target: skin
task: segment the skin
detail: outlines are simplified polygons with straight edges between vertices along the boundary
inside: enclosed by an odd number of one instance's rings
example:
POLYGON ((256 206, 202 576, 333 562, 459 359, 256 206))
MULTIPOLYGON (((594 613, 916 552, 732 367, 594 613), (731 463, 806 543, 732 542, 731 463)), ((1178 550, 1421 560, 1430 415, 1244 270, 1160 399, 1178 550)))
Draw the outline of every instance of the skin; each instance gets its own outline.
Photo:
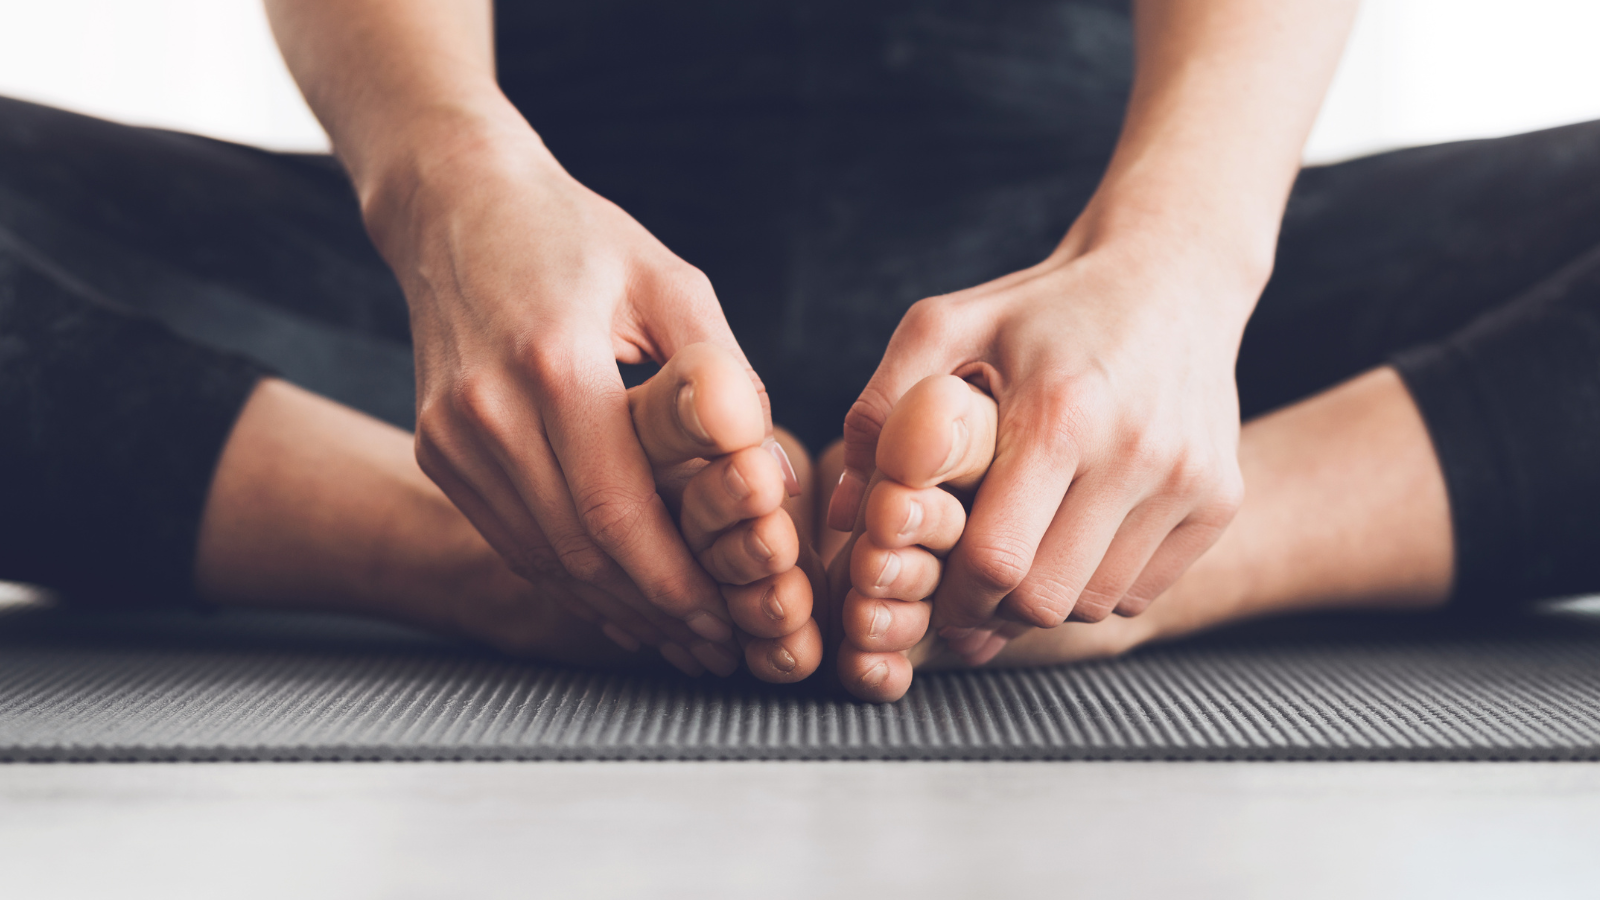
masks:
MULTIPOLYGON (((1113 655, 1149 641, 1174 638, 1225 622, 1259 616, 1332 609, 1419 610, 1441 605, 1450 593, 1454 560, 1447 494, 1430 439, 1411 398, 1393 369, 1379 368, 1243 427, 1239 458, 1247 490, 1239 515, 1220 540, 1164 592, 1148 614, 1043 629, 1017 625, 981 649, 981 661, 997 665, 1036 665, 1113 655)), ((830 617, 841 638, 837 671, 844 688, 862 699, 889 701, 904 695, 916 667, 969 665, 974 654, 957 649, 930 630, 951 553, 966 524, 962 498, 994 470, 997 407, 988 395, 951 376, 934 376, 913 387, 889 415, 878 447, 877 471, 850 538, 829 569, 836 605, 830 617)))
MULTIPOLYGON (((261 381, 245 406, 220 459, 202 522, 195 579, 202 595, 219 604, 330 610, 396 619, 442 633, 466 636, 510 652, 565 662, 614 665, 641 664, 658 655, 633 653, 640 645, 573 595, 566 578, 529 579, 514 571, 414 461, 411 435, 279 380, 261 381)), ((658 489, 704 568, 722 582, 736 631, 736 649, 702 639, 687 645, 667 640, 656 645, 659 658, 691 674, 731 674, 742 660, 759 677, 776 682, 798 681, 816 670, 822 659, 821 633, 811 617, 813 590, 806 572, 793 564, 801 542, 790 513, 809 520, 815 498, 789 493, 793 476, 769 448, 759 399, 736 358, 718 348, 703 344, 686 347, 657 375, 625 398, 658 489), (755 553, 756 535, 776 553, 755 553)))
MULTIPOLYGON (((846 473, 829 512, 834 527, 847 530, 871 475, 884 422, 909 389, 929 375, 977 376, 998 402, 996 455, 944 574, 934 626, 972 660, 1019 622, 1039 626, 1139 612, 1217 538, 1240 504, 1237 405, 1230 374, 1243 325, 1269 273, 1276 230, 1301 147, 1353 16, 1354 0, 1141 0, 1136 4, 1137 74, 1124 131, 1103 183, 1056 253, 1035 268, 912 308, 846 423, 846 473)), ((622 644, 738 647, 730 603, 655 488, 652 461, 634 432, 614 360, 666 362, 692 343, 709 343, 732 355, 763 399, 704 275, 666 249, 624 212, 571 179, 495 84, 487 0, 268 0, 268 13, 286 60, 354 181, 371 236, 403 285, 411 308, 418 377, 417 463, 515 571, 530 581, 561 585, 569 608, 582 607, 622 644)))
POLYGON ((1135 4, 1137 72, 1123 133, 1099 190, 1051 258, 1025 271, 913 306, 900 325, 881 364, 845 422, 844 473, 828 512, 832 529, 848 530, 875 469, 892 410, 924 378, 951 374, 978 381, 998 403, 996 449, 960 540, 948 551, 932 624, 955 651, 977 663, 1018 623, 1043 627, 1141 612, 1217 539, 1240 506, 1243 480, 1238 463, 1239 417, 1233 371, 1243 327, 1269 275, 1277 230, 1303 145, 1353 15, 1354 3, 1256 0, 1142 0, 1135 4))

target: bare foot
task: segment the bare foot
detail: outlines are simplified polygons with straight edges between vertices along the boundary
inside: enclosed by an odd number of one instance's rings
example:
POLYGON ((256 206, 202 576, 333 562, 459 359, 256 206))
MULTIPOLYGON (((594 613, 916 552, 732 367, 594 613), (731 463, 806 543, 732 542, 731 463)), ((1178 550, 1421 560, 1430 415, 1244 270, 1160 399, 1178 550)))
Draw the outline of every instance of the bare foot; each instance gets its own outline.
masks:
MULTIPOLYGON (((746 662, 757 677, 776 682, 795 682, 813 673, 822 661, 821 633, 812 618, 812 584, 804 568, 798 565, 805 548, 793 516, 807 509, 810 500, 780 438, 765 439, 761 403, 742 365, 728 353, 706 343, 683 347, 652 379, 629 393, 636 430, 657 472, 657 481, 670 504, 676 506, 682 534, 702 565, 719 583, 741 637, 746 662)), ((789 440, 791 449, 802 455, 799 443, 789 440)))
POLYGON ((845 689, 866 700, 898 699, 909 687, 914 669, 980 664, 1005 665, 1055 664, 1114 655, 1151 641, 1171 639, 1244 618, 1321 609, 1418 610, 1440 605, 1449 593, 1453 560, 1447 499, 1431 443, 1407 391, 1393 371, 1384 367, 1245 426, 1240 453, 1248 494, 1238 517, 1221 539, 1142 615, 1040 629, 1011 624, 986 648, 954 647, 928 632, 932 596, 941 572, 941 559, 961 536, 966 515, 959 499, 979 483, 993 455, 995 406, 987 395, 950 375, 926 379, 909 391, 891 413, 877 450, 877 467, 850 540, 829 567, 832 633, 839 635, 838 672, 845 689))
MULTIPOLYGON (((596 613, 585 586, 556 574, 531 582, 515 574, 415 464, 411 435, 283 382, 263 380, 245 407, 221 457, 203 518, 195 574, 201 594, 217 603, 350 612, 381 616, 483 641, 506 651, 558 661, 612 665, 648 662, 633 634, 645 633, 664 659, 687 673, 732 672, 739 665, 737 651, 700 638, 678 622, 633 620, 623 628, 596 613)), ((743 369, 718 350, 686 347, 652 380, 629 392, 637 428, 692 547, 724 588, 753 672, 772 681, 796 681, 818 668, 822 644, 811 613, 812 585, 795 565, 799 540, 784 504, 809 505, 809 495, 787 500, 793 477, 765 439, 760 403, 743 369)))

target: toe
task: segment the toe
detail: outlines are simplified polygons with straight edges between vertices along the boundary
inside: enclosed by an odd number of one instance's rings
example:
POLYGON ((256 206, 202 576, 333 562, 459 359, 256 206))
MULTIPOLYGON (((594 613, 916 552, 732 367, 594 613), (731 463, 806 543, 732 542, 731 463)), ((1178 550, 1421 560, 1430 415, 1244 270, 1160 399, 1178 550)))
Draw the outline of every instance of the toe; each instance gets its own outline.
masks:
POLYGON ((988 468, 994 455, 997 415, 995 402, 986 394, 956 376, 930 376, 912 387, 897 403, 884 424, 876 450, 876 465, 886 476, 911 488, 925 488, 943 484, 961 490, 974 488, 988 468))
POLYGON ((910 488, 891 480, 880 480, 873 487, 868 497, 865 517, 867 538, 876 546, 887 549, 917 545, 939 554, 947 553, 960 538, 966 519, 966 512, 958 499, 940 488, 910 488))
POLYGON ((794 568, 800 551, 798 537, 788 514, 781 510, 743 522, 716 538, 709 548, 699 555, 699 560, 709 574, 723 584, 746 585, 758 580, 794 568))
POLYGON ((650 380, 628 392, 636 432, 653 466, 668 467, 691 459, 712 457, 761 444, 766 432, 762 402, 746 367, 730 353, 713 345, 700 343, 683 347, 650 380))
POLYGON ((779 509, 786 496, 786 475, 778 461, 761 446, 736 451, 717 459, 694 476, 684 490, 680 520, 684 538, 692 550, 699 553, 712 544, 718 535, 742 521, 768 515, 779 509))
POLYGON ((745 660, 752 673, 764 681, 776 683, 790 683, 802 680, 815 672, 822 662, 823 643, 819 627, 815 621, 807 619, 800 628, 791 633, 775 639, 752 639, 745 646, 745 660))
POLYGON ((868 538, 857 541, 852 550, 851 563, 851 585, 854 590, 866 596, 911 601, 919 601, 931 595, 938 586, 942 570, 942 562, 928 551, 915 547, 892 549, 879 548, 868 538))
POLYGON ((744 631, 757 638, 779 638, 793 633, 811 620, 813 597, 811 584, 803 569, 797 566, 779 574, 760 579, 745 585, 723 585, 721 589, 734 622, 744 631))
POLYGON ((838 661, 838 674, 845 689, 858 698, 873 702, 890 702, 900 699, 909 689, 912 679, 912 666, 905 653, 864 652, 848 647, 841 650, 838 661))
POLYGON ((871 652, 902 651, 909 650, 921 642, 927 631, 931 607, 924 602, 891 600, 866 597, 852 590, 846 598, 842 612, 844 632, 848 645, 857 650, 871 652))

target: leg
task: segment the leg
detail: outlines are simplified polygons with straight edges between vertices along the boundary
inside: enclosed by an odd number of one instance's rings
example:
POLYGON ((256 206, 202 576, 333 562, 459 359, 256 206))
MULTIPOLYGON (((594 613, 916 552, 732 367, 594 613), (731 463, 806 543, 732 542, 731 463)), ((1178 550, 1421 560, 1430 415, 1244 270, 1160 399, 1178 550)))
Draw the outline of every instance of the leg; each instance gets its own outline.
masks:
MULTIPOLYGON (((1140 617, 1022 631, 998 653, 996 665, 1027 665, 1056 663, 1118 653, 1147 641, 1173 637, 1241 618, 1322 609, 1422 609, 1442 604, 1449 593, 1452 568, 1451 529, 1444 484, 1425 426, 1404 386, 1392 369, 1381 368, 1245 426, 1240 451, 1247 489, 1245 505, 1224 537, 1140 617)), ((965 448, 931 444, 926 436, 952 433, 948 423, 961 416, 977 422, 993 415, 993 402, 974 390, 964 398, 950 388, 966 386, 951 378, 938 390, 914 390, 894 411, 892 420, 916 424, 924 439, 880 444, 879 468, 898 477, 877 482, 860 517, 849 553, 836 558, 831 575, 852 586, 839 611, 844 643, 839 657, 840 677, 850 691, 868 699, 896 699, 908 688, 913 666, 952 665, 960 659, 923 634, 929 613, 921 599, 937 584, 937 556, 954 544, 963 514, 953 495, 931 485, 943 483, 957 490, 980 476, 993 447, 982 443, 983 426, 963 429, 978 438, 965 448), (891 554, 901 557, 897 585, 884 591, 871 580, 891 554), (962 459, 954 480, 936 473, 946 454, 962 459), (908 514, 914 503, 923 507, 922 515, 908 514)))
MULTIPOLYGON (((555 575, 533 585, 516 576, 414 462, 409 434, 278 380, 268 379, 251 395, 222 454, 203 518, 195 576, 203 596, 219 603, 332 610, 396 618, 425 628, 481 639, 505 650, 568 662, 615 664, 633 658, 607 641, 599 628, 585 619, 569 579, 555 575)), ((729 602, 736 621, 749 633, 746 656, 757 675, 776 681, 794 681, 813 672, 821 658, 821 640, 810 618, 811 585, 794 564, 797 535, 782 506, 788 474, 762 440, 760 406, 741 366, 712 348, 691 346, 674 358, 655 378, 630 392, 636 427, 657 466, 663 492, 679 509, 685 532, 711 572, 754 603, 729 602), (780 600, 783 616, 768 616, 761 598, 780 600), (751 551, 764 542, 785 555, 764 558, 751 551)), ((668 642, 661 655, 690 672, 705 666, 728 674, 737 663, 709 643, 686 649, 668 642)))

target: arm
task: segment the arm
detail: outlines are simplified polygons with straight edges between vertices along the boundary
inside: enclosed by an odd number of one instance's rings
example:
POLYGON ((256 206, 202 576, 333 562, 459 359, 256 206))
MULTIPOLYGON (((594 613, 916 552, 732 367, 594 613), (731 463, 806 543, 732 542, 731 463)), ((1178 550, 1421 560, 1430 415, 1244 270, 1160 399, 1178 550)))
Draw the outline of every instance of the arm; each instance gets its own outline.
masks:
POLYGON ((418 375, 417 459, 423 468, 518 573, 567 580, 583 603, 574 612, 650 643, 732 642, 727 613, 716 587, 686 548, 654 486, 650 465, 634 433, 616 361, 664 360, 689 342, 712 341, 744 360, 705 276, 669 252, 626 213, 571 179, 496 85, 493 57, 491 5, 485 0, 267 0, 268 14, 287 62, 354 181, 369 232, 401 282, 410 305, 418 375))
POLYGON ((830 525, 848 527, 874 464, 877 436, 895 400, 925 376, 952 373, 982 381, 1000 404, 999 450, 936 596, 933 626, 973 663, 997 653, 996 618, 1049 628, 1071 617, 1097 621, 1112 611, 1136 615, 1219 537, 1241 502, 1242 484, 1237 459, 1239 420, 1233 370, 1243 328, 1270 273, 1278 226, 1304 143, 1353 17, 1355 0, 1137 0, 1135 12, 1137 70, 1124 130, 1102 183, 1055 253, 1035 267, 959 293, 924 300, 908 311, 881 365, 846 420, 847 474, 830 507, 830 525))

